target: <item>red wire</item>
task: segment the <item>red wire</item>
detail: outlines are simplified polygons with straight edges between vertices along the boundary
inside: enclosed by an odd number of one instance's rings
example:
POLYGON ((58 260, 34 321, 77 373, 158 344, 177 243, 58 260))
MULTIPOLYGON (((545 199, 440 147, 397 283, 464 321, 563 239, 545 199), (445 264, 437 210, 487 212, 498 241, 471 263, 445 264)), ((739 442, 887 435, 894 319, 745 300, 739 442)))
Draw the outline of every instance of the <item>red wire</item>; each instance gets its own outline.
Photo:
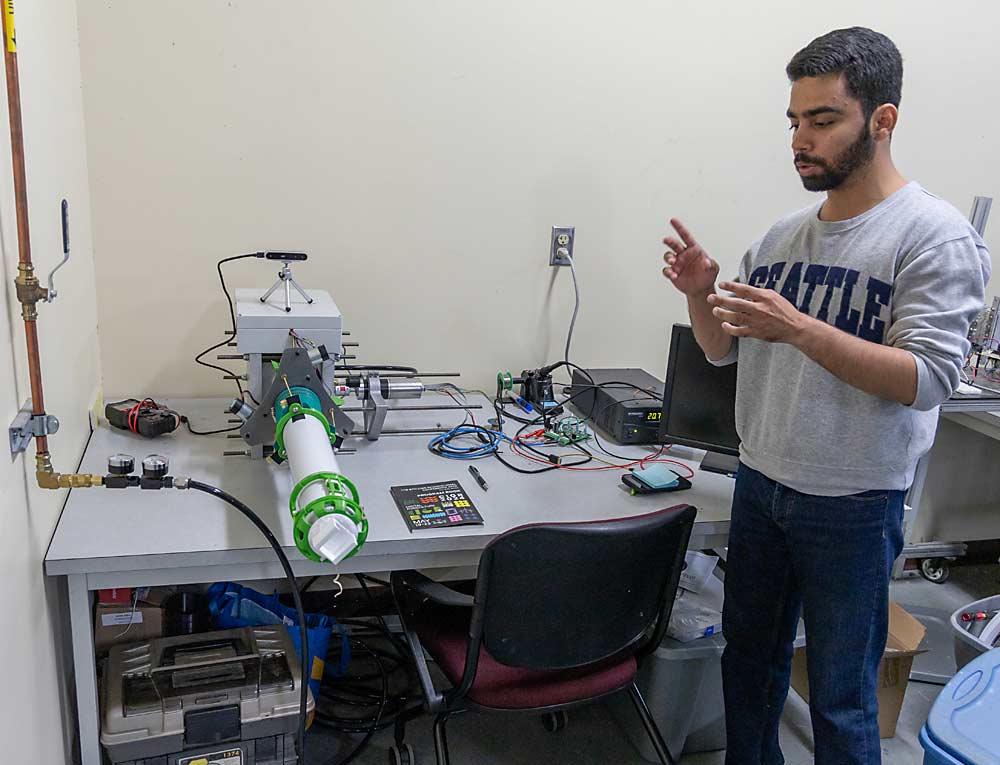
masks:
POLYGON ((522 439, 535 436, 537 432, 514 438, 512 442, 512 450, 518 455, 530 460, 547 465, 552 465, 564 470, 587 471, 618 470, 624 470, 637 465, 642 467, 647 463, 652 462, 675 465, 681 468, 688 474, 682 477, 689 478, 694 477, 694 471, 683 463, 670 459, 656 459, 663 453, 664 447, 654 454, 644 458, 620 465, 608 465, 597 467, 577 467, 553 463, 530 454, 516 447, 522 439))
POLYGON ((141 411, 147 403, 154 409, 159 409, 166 408, 160 406, 152 398, 144 398, 129 410, 127 420, 129 428, 133 433, 138 433, 138 422, 141 411))

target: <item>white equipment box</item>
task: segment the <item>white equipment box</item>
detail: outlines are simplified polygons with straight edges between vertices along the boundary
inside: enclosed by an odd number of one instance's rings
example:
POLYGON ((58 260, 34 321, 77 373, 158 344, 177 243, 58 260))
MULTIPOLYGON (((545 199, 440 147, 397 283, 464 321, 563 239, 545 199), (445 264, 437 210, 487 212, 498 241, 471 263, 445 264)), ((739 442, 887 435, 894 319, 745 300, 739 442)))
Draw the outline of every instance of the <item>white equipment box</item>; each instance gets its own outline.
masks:
POLYGON ((292 294, 290 300, 292 311, 285 312, 284 294, 277 291, 263 304, 259 298, 264 294, 261 289, 241 288, 235 290, 237 333, 237 351, 243 354, 279 354, 288 344, 289 329, 318 345, 325 345, 331 355, 340 354, 342 339, 342 314, 328 292, 315 289, 306 290, 314 302, 308 304, 300 295, 292 294))

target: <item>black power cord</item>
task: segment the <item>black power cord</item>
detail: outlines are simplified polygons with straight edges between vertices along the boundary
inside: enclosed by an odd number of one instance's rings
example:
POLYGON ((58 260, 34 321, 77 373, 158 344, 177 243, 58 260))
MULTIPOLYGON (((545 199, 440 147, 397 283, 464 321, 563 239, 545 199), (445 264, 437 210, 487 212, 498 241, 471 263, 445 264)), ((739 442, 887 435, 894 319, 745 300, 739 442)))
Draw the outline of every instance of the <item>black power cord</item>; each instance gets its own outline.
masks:
MULTIPOLYGON (((381 679, 378 708, 373 722, 365 728, 365 734, 362 739, 349 754, 337 763, 337 765, 347 765, 352 762, 363 752, 382 725, 382 718, 389 700, 389 676, 381 659, 378 652, 371 649, 362 641, 355 638, 350 638, 351 644, 364 650, 374 661, 378 669, 378 675, 381 679)), ((345 727, 350 725, 350 721, 338 720, 327 715, 321 716, 317 713, 315 720, 317 724, 344 732, 360 732, 360 727, 345 727)))
POLYGON ((278 558, 290 587, 299 621, 301 672, 301 688, 296 743, 296 747, 300 761, 304 763, 305 751, 304 744, 307 715, 309 673, 308 664, 309 650, 305 614, 302 604, 301 595, 290 564, 280 544, 268 526, 247 505, 221 489, 189 478, 186 485, 190 489, 207 493, 225 501, 241 513, 255 525, 271 546, 278 558))
MULTIPOLYGON (((207 348, 195 356, 194 361, 198 364, 224 373, 233 376, 239 392, 240 399, 244 399, 246 395, 239 379, 231 370, 222 367, 202 360, 205 355, 231 342, 235 341, 237 333, 234 308, 231 296, 226 285, 222 269, 223 264, 237 260, 249 258, 261 258, 265 257, 265 252, 256 252, 223 258, 217 262, 217 271, 222 289, 227 300, 232 326, 232 333, 220 342, 207 348)), ((250 393, 251 399, 258 403, 253 397, 250 393)))
MULTIPOLYGON (((380 637, 386 639, 393 650, 377 647, 360 638, 361 631, 354 631, 349 639, 352 649, 352 662, 355 657, 371 658, 376 671, 367 673, 362 672, 328 683, 324 680, 320 695, 324 703, 317 708, 314 720, 317 725, 342 733, 364 733, 363 737, 337 765, 346 765, 352 762, 367 748, 376 732, 393 725, 397 716, 406 709, 415 696, 416 680, 412 657, 406 644, 388 627, 368 586, 366 580, 382 584, 379 580, 355 574, 369 601, 377 623, 347 618, 338 619, 340 624, 365 631, 365 636, 380 637), (406 683, 402 691, 390 693, 391 677, 401 670, 406 672, 406 683), (368 717, 347 713, 352 711, 375 708, 374 715, 368 717), (373 688, 370 681, 379 680, 378 688, 373 688), (335 714, 333 707, 348 708, 335 714)), ((327 666, 337 663, 328 652, 327 666)), ((338 650, 338 646, 331 645, 330 653, 338 650)))
POLYGON ((191 434, 199 436, 205 436, 231 432, 238 430, 243 426, 237 425, 231 427, 206 431, 198 431, 193 429, 187 416, 181 415, 180 420, 186 425, 187 429, 191 434))

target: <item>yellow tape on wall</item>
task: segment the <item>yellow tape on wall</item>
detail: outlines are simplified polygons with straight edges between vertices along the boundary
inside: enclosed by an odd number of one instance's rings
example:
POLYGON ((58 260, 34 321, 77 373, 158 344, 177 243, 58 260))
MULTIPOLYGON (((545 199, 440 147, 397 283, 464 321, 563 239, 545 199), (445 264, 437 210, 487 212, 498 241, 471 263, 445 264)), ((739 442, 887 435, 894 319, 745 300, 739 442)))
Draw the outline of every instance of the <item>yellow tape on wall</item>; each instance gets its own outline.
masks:
POLYGON ((12 53, 16 53, 15 27, 14 24, 14 0, 4 0, 5 25, 7 50, 12 53))

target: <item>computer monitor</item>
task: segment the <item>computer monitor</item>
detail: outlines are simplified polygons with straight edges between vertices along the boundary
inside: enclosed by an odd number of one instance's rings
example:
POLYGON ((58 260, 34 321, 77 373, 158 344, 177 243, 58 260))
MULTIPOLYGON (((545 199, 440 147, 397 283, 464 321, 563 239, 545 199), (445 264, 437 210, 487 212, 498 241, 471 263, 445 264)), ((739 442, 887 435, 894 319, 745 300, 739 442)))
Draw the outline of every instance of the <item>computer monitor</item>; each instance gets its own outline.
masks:
POLYGON ((701 464, 701 469, 727 474, 735 474, 738 467, 739 441, 735 424, 736 364, 719 367, 710 364, 696 341, 693 331, 689 325, 674 324, 672 330, 664 389, 663 410, 660 431, 660 443, 678 444, 706 450, 706 454, 701 464))

